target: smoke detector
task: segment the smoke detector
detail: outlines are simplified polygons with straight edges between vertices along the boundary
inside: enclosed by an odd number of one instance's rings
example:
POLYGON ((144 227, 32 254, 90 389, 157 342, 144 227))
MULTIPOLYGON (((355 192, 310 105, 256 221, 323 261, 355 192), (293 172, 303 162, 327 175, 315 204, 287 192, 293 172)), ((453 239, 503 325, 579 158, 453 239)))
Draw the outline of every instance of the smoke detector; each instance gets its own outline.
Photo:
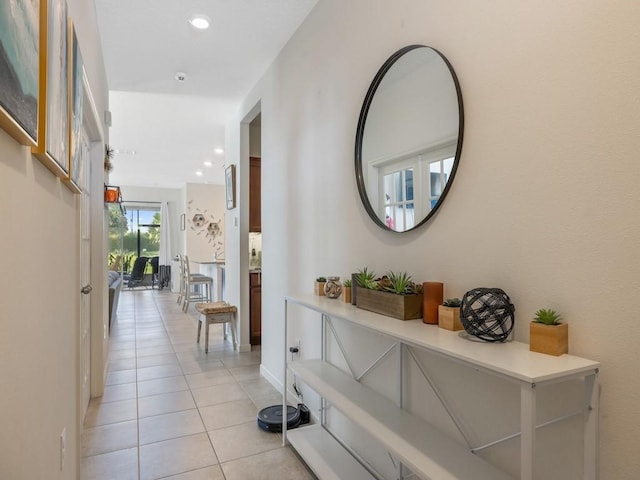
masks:
POLYGON ((177 72, 174 77, 176 81, 181 82, 182 82, 186 81, 187 77, 187 74, 183 72, 177 72))

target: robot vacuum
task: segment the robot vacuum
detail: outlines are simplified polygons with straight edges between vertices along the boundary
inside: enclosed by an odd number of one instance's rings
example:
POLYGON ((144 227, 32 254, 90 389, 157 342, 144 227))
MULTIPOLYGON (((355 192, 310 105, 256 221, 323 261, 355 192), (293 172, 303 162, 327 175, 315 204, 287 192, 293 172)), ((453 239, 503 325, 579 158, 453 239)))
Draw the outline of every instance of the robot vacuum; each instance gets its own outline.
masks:
MULTIPOLYGON (((258 412, 257 421, 258 426, 263 430, 269 432, 278 433, 282 431, 282 418, 283 410, 282 405, 273 405, 264 408, 258 412)), ((310 419, 310 410, 303 404, 298 404, 298 408, 291 406, 287 406, 287 429, 292 429, 298 427, 299 425, 309 423, 310 419)))

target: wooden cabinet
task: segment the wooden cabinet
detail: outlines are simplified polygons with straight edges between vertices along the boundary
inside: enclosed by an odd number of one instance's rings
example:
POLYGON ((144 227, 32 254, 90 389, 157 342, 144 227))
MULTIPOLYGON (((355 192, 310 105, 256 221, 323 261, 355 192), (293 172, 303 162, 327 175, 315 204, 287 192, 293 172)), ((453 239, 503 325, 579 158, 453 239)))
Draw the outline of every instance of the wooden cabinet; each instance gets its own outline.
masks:
POLYGON ((261 345, 261 272, 250 272, 250 345, 261 345))
POLYGON ((261 159, 256 157, 250 157, 249 188, 249 232, 261 232, 261 159))

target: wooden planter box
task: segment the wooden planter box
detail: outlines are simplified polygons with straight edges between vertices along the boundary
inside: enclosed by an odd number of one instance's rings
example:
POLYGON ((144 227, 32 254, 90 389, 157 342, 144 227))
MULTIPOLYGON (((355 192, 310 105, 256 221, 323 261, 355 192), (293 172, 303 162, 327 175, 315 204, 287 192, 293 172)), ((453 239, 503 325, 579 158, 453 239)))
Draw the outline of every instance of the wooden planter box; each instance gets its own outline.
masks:
POLYGON ((422 302, 423 298, 422 294, 402 295, 395 294, 388 292, 373 290, 360 287, 356 287, 356 306, 359 308, 395 318, 403 320, 418 319, 422 318, 422 302))
POLYGON ((530 351, 532 351, 557 356, 568 353, 568 324, 564 323, 556 325, 547 325, 536 322, 530 322, 530 351))
POLYGON ((351 287, 345 287, 343 286, 341 297, 344 303, 351 303, 351 287))
POLYGON ((439 327, 443 328, 448 330, 455 331, 463 330, 464 328, 460 320, 460 307, 447 307, 440 304, 438 313, 439 323, 439 327))
POLYGON ((325 296, 324 289, 325 283, 327 282, 317 282, 317 280, 314 284, 314 294, 320 296, 325 296))

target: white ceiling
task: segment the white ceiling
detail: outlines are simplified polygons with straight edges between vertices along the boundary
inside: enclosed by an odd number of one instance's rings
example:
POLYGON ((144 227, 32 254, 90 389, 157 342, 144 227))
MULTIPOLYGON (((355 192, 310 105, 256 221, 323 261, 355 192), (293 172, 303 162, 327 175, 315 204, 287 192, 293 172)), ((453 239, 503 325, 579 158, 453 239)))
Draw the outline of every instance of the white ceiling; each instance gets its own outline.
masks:
POLYGON ((255 84, 314 6, 318 0, 95 0, 110 92, 110 111, 113 117, 109 143, 116 151, 110 180, 111 184, 178 188, 187 183, 202 183, 223 184, 225 156, 214 152, 215 148, 224 148, 225 125, 236 112, 242 99, 255 84), (192 14, 203 14, 211 18, 211 28, 198 32, 187 22, 192 14), (184 82, 175 81, 177 71, 187 74, 184 82), (213 162, 213 167, 203 166, 205 161, 213 162), (195 174, 197 170, 203 171, 202 177, 195 174))

